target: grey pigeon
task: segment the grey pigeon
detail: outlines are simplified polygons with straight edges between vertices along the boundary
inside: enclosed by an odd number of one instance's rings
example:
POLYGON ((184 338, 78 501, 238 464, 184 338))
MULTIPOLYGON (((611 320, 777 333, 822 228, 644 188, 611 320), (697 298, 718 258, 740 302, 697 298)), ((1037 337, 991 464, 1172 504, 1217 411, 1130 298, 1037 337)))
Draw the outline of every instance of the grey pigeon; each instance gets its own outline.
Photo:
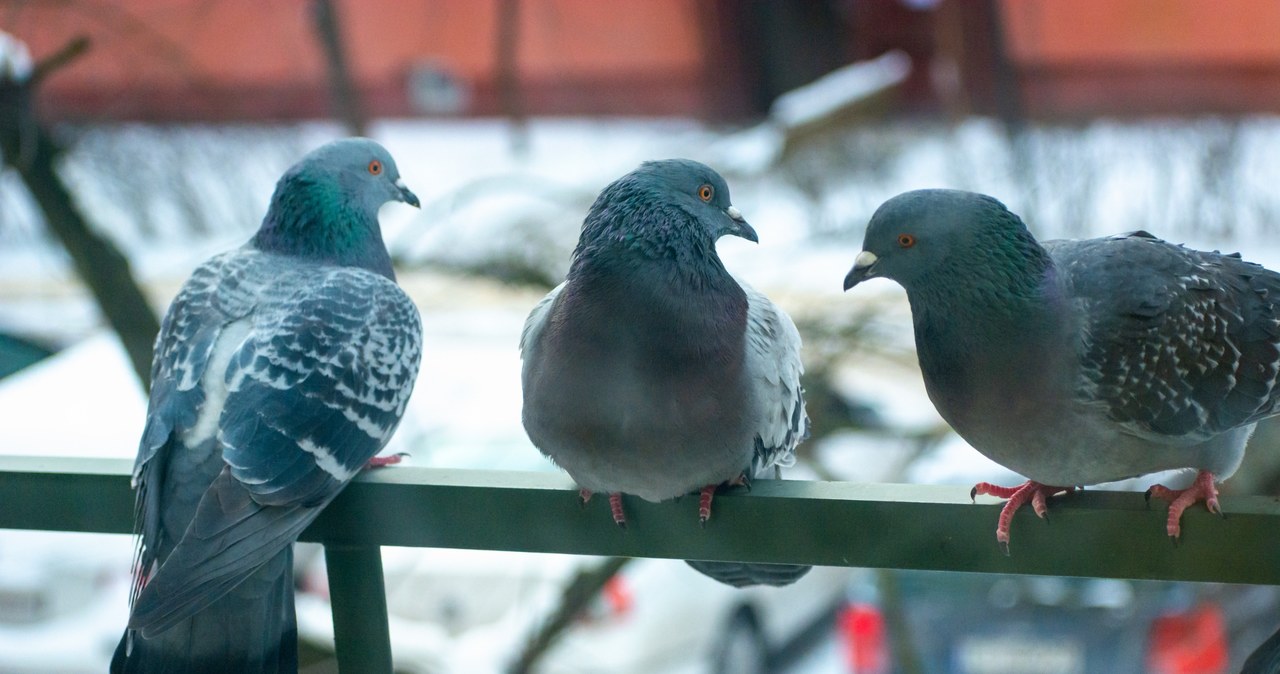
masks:
MULTIPOLYGON (((795 447, 809 434, 800 384, 800 338, 790 318, 760 293, 736 281, 725 269, 714 248, 718 238, 728 233, 755 242, 758 235, 731 203, 726 181, 710 167, 687 159, 648 162, 604 188, 586 217, 567 279, 533 308, 522 334, 523 425, 534 445, 570 474, 581 488, 584 501, 594 492, 608 493, 614 521, 625 526, 622 493, 660 502, 697 491, 699 516, 704 523, 710 518, 713 493, 723 483, 739 484, 793 463, 795 447)), ((694 563, 699 570, 728 584, 789 584, 809 569, 805 566, 694 563)))
POLYGON ((1275 674, 1280 673, 1280 631, 1278 631, 1256 648, 1247 658, 1239 674, 1275 674))
POLYGON ((308 154, 281 177, 260 230, 244 247, 211 258, 194 271, 169 308, 156 343, 148 413, 134 471, 140 539, 130 621, 113 659, 111 672, 295 672, 298 667, 291 545, 300 533, 388 441, 401 419, 420 364, 421 330, 417 309, 396 283, 377 219, 378 208, 392 199, 418 206, 418 200, 401 182, 394 161, 383 147, 365 138, 332 142, 308 154))
POLYGON ((1060 240, 1037 243, 1019 218, 993 197, 961 191, 921 189, 889 199, 871 217, 862 250, 844 283, 845 290, 873 276, 892 279, 905 287, 912 310, 917 351, 928 394, 945 420, 970 444, 991 459, 1030 479, 1017 489, 979 483, 973 491, 1010 498, 1000 516, 996 537, 1007 552, 1011 516, 1028 499, 1043 518, 1046 497, 1074 487, 1118 480, 1169 469, 1196 469, 1198 477, 1186 491, 1156 486, 1148 493, 1171 500, 1166 529, 1176 540, 1182 511, 1198 500, 1218 512, 1216 481, 1228 478, 1240 464, 1248 437, 1259 420, 1280 412, 1280 393, 1276 387, 1280 358, 1280 275, 1238 256, 1192 250, 1141 232, 1084 240, 1060 240))

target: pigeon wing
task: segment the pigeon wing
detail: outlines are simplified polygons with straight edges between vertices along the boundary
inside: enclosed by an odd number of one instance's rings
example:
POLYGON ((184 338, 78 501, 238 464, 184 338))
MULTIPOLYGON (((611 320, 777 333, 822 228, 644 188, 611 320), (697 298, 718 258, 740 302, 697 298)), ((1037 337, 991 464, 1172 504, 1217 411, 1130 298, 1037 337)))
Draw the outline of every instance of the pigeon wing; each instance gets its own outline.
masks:
POLYGON ((757 475, 772 467, 788 467, 794 464, 796 447, 809 436, 809 421, 805 408, 801 383, 803 364, 800 356, 801 338, 791 318, 760 292, 740 282, 748 298, 745 359, 745 370, 753 402, 756 443, 756 451, 752 467, 752 475, 757 475))
POLYGON ((288 288, 276 302, 268 295, 251 316, 253 326, 226 368, 227 397, 218 423, 218 437, 227 466, 202 497, 193 520, 176 549, 144 587, 135 604, 130 626, 154 634, 207 606, 296 539, 299 534, 362 466, 385 445, 403 414, 420 363, 421 327, 415 306, 394 283, 378 275, 351 268, 300 271, 292 284, 287 273, 274 288, 288 288))
POLYGON ((1275 413, 1280 406, 1276 390, 1280 353, 1280 275, 1232 255, 1192 250, 1141 233, 1077 242, 1050 242, 1046 247, 1069 276, 1075 297, 1081 300, 1085 318, 1084 337, 1080 344, 1083 377, 1079 392, 1082 399, 1105 406, 1109 417, 1133 434, 1165 440, 1175 437, 1197 442, 1275 413))
POLYGON ((224 457, 234 477, 264 505, 314 505, 328 500, 387 443, 403 415, 418 370, 421 346, 421 326, 416 308, 396 284, 378 275, 348 267, 326 271, 322 281, 304 286, 287 299, 257 314, 252 332, 227 369, 228 398, 218 429, 224 457))
POLYGON ((539 337, 551 313, 552 306, 565 287, 564 281, 548 293, 544 298, 537 303, 527 318, 522 330, 519 346, 522 355, 529 349, 535 348, 539 337))
POLYGON ((133 472, 133 484, 137 491, 135 520, 139 539, 134 568, 138 568, 132 595, 135 599, 141 588, 142 576, 151 569, 160 550, 171 545, 174 541, 164 541, 161 523, 163 482, 169 455, 179 443, 174 433, 194 427, 206 399, 201 382, 215 346, 227 325, 242 319, 252 311, 261 288, 256 270, 259 255, 233 251, 212 258, 196 269, 170 305, 155 343, 148 411, 133 472))

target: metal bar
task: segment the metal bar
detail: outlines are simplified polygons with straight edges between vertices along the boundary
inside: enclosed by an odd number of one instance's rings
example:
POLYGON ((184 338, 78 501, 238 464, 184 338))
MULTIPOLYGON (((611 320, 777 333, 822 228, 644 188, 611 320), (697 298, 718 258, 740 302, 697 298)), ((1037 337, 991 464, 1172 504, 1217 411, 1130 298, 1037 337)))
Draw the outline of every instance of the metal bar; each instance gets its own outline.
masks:
POLYGON ((122 459, 74 459, 58 457, 0 456, 0 528, 133 534, 134 498, 129 482, 133 462, 122 459))
POLYGON ((325 544, 324 549, 333 617, 336 654, 340 672, 377 673, 392 673, 392 659, 385 588, 380 546, 325 544))
MULTIPOLYGON (((825 565, 1280 585, 1280 501, 1266 496, 1222 496, 1223 518, 1196 507, 1184 514, 1182 542, 1175 547, 1164 534, 1165 506, 1154 503, 1148 507, 1140 493, 1093 491, 1051 500, 1048 523, 1026 509, 1014 516, 1011 557, 1002 556, 993 536, 1000 502, 986 497, 971 505, 967 487, 757 480, 749 494, 739 490, 716 497, 712 518, 705 528, 698 526, 696 498, 658 504, 627 498, 628 528, 613 525, 605 498, 581 508, 572 482, 563 474, 452 470, 399 467, 360 474, 301 538, 328 544, 466 548, 618 556, 816 564, 825 565)), ((132 502, 127 483, 128 461, 88 463, 78 459, 29 459, 0 457, 0 527, 82 531, 129 532, 132 502)))

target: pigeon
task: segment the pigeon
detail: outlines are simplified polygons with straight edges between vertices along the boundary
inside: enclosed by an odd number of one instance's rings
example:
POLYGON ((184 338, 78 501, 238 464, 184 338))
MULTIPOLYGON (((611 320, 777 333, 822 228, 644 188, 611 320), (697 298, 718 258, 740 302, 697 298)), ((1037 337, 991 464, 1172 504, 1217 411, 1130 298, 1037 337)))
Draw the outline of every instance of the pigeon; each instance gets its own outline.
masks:
POLYGON ((1280 631, 1277 631, 1253 651, 1247 658, 1239 674, 1275 674, 1280 671, 1280 631))
POLYGON ((395 162, 384 148, 368 139, 343 139, 313 150, 280 178, 261 227, 244 247, 215 256, 196 269, 169 307, 156 342, 148 410, 134 471, 139 541, 129 623, 112 660, 111 672, 296 672, 298 665, 292 570, 292 542, 387 442, 399 423, 414 384, 420 360, 421 328, 417 307, 397 285, 376 217, 380 206, 393 200, 419 206, 418 198, 401 182, 395 162))
POLYGON ((1173 469, 1195 469, 1194 483, 1181 491, 1157 485, 1147 493, 1170 501, 1165 533, 1178 540, 1182 512, 1198 501, 1219 513, 1216 481, 1228 479, 1238 466, 1255 423, 1280 411, 1280 304, 1280 275, 1234 255, 1195 250, 1163 241, 1144 231, 1092 239, 1037 242, 1017 215, 990 196, 955 190, 919 190, 899 195, 882 204, 869 221, 862 250, 844 281, 845 290, 875 276, 894 280, 905 288, 912 311, 917 352, 928 395, 945 420, 972 446, 994 461, 1030 479, 1013 489, 980 482, 971 493, 1009 498, 999 518, 996 538, 1007 554, 1012 514, 1029 499, 1038 515, 1046 517, 1046 497, 1075 488, 1173 469))
MULTIPOLYGON (((791 319, 764 295, 730 276, 716 253, 715 242, 726 233, 756 242, 757 234, 732 204, 725 180, 711 168, 689 159, 650 161, 607 186, 589 208, 566 280, 537 304, 526 321, 521 340, 524 427, 533 444, 577 482, 584 502, 595 492, 608 493, 613 521, 626 527, 623 493, 658 502, 698 492, 698 517, 704 525, 710 518, 713 495, 722 484, 744 485, 794 463, 796 446, 807 437, 809 424, 801 388, 800 337, 791 319)), ((810 568, 805 566, 691 562, 701 572, 731 585, 789 585, 810 568)))

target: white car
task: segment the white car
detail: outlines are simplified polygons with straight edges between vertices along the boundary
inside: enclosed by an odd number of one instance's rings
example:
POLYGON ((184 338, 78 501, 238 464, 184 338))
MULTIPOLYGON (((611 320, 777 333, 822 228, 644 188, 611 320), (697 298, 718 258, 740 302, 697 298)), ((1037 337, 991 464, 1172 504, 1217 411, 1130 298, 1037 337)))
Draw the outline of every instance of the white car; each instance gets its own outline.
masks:
POLYGON ((130 580, 128 572, 133 552, 132 542, 128 537, 100 534, 9 530, 0 530, 0 673, 55 672, 68 674, 104 672, 127 623, 130 580))
MULTIPOLYGON (((621 569, 590 607, 575 619, 534 669, 543 674, 693 672, 745 674, 764 672, 787 645, 834 612, 855 571, 843 568, 817 567, 791 587, 736 589, 708 579, 677 560, 634 559, 621 569)), ((566 555, 439 549, 383 548, 393 662, 397 671, 436 674, 506 672, 530 637, 556 607, 562 591, 579 569, 601 563, 601 558, 566 555)), ((303 575, 303 590, 298 597, 299 638, 332 647, 333 630, 322 556, 303 575)))

